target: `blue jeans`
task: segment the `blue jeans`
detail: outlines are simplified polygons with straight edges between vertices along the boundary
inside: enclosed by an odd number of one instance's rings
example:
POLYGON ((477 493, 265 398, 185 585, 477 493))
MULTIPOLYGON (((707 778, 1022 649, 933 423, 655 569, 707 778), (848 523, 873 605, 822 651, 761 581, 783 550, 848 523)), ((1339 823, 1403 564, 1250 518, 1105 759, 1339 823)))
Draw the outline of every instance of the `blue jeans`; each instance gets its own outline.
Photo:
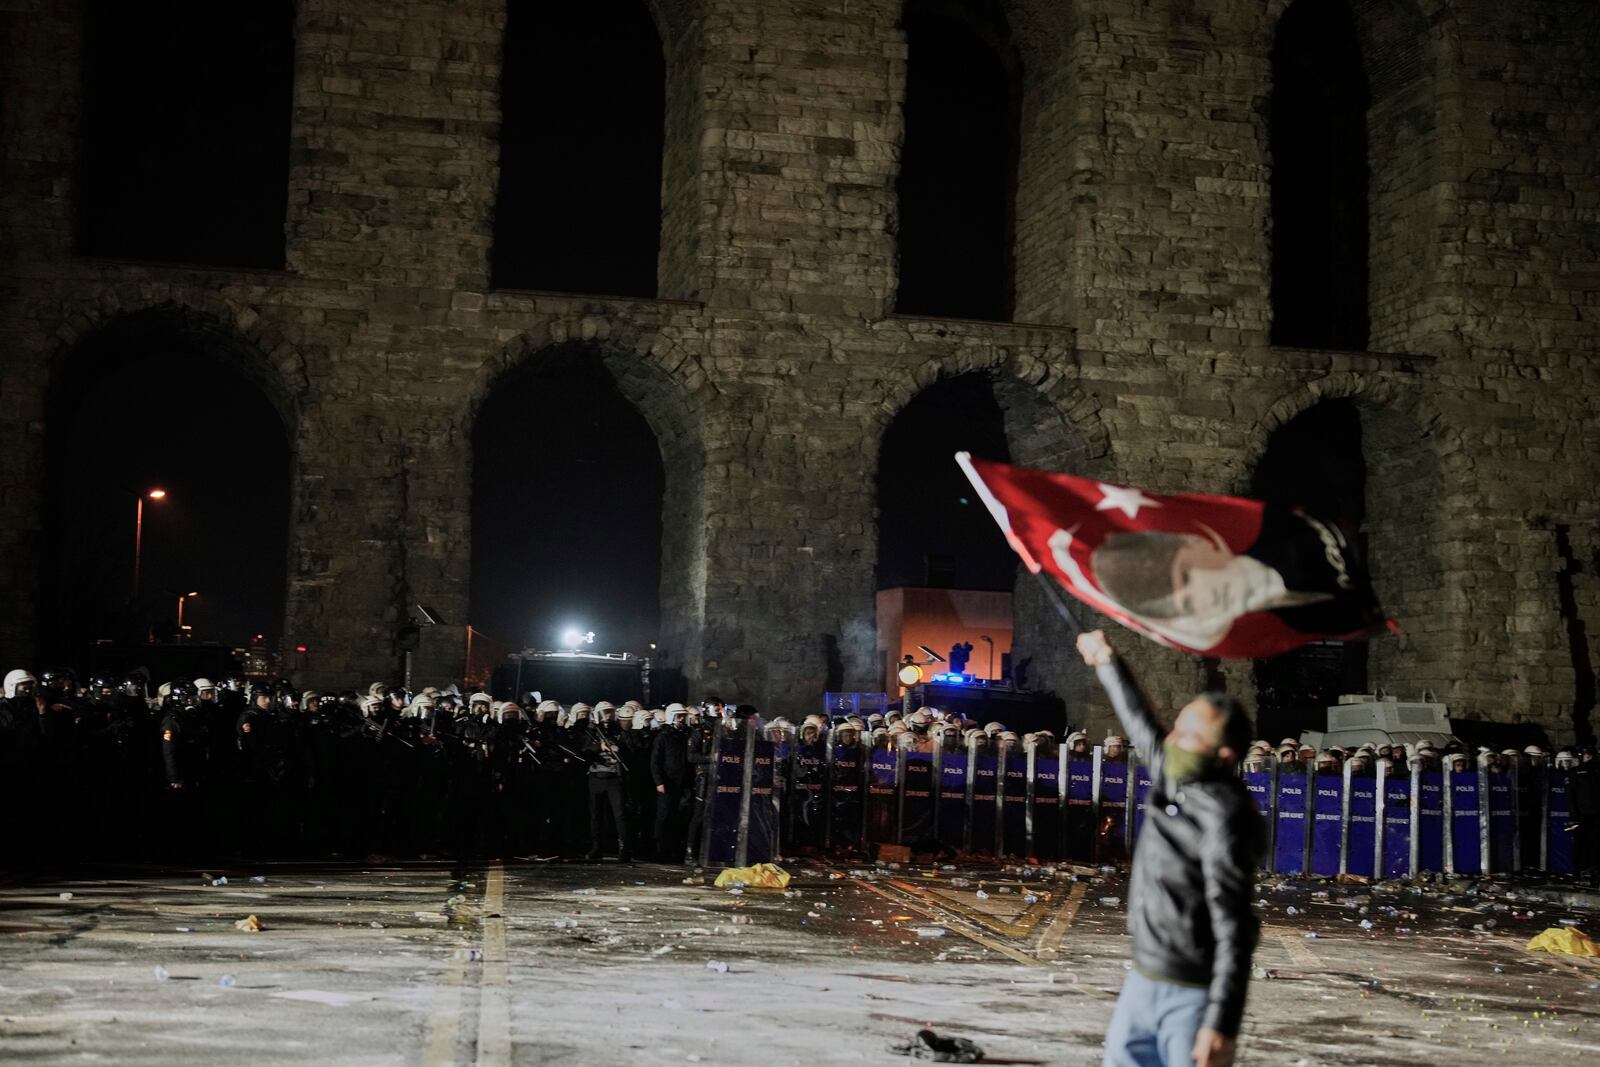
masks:
POLYGON ((1117 1002, 1106 1034, 1103 1067, 1193 1067, 1193 1045, 1208 1003, 1207 989, 1188 987, 1149 978, 1135 971, 1128 975, 1117 1002))

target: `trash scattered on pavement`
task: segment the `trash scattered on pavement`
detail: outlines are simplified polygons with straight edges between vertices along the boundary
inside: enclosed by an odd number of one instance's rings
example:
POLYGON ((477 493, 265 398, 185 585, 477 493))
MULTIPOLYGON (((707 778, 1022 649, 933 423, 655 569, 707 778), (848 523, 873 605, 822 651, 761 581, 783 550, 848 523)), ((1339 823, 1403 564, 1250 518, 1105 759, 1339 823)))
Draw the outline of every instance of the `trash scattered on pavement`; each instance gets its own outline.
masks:
POLYGON ((64 900, 72 900, 74 895, 71 891, 59 893, 59 899, 64 900))
POLYGON ((786 889, 791 881, 789 873, 773 863, 759 863, 745 867, 729 868, 719 873, 714 883, 715 888, 738 887, 747 887, 786 889))
POLYGON ((263 931, 264 927, 256 915, 252 914, 244 918, 235 922, 235 927, 241 931, 254 933, 263 931))
POLYGON ((263 875, 257 875, 250 877, 249 881, 253 884, 266 884, 267 880, 267 877, 263 875))
POLYGON ((193 927, 179 926, 175 927, 175 931, 181 933, 193 933, 193 927))
POLYGON ((935 926, 914 927, 914 931, 919 938, 933 938, 944 937, 948 932, 946 928, 935 926))
POLYGON ((984 1057, 983 1049, 967 1038, 941 1036, 928 1028, 918 1032, 909 1043, 889 1046, 889 1052, 913 1058, 940 1062, 963 1063, 976 1063, 984 1057))
POLYGON ((708 970, 717 973, 728 973, 730 969, 728 963, 721 961, 708 961, 706 965, 708 970))
POLYGON ((576 929, 579 925, 577 919, 567 918, 559 918, 552 921, 552 926, 556 929, 576 929))
POLYGON ((442 923, 447 921, 447 916, 441 912, 433 911, 418 911, 413 914, 419 921, 426 922, 435 922, 442 923))
POLYGON ((595 894, 595 890, 591 888, 572 889, 572 895, 591 896, 595 894))
POLYGON ((374 920, 368 924, 371 928, 380 930, 385 929, 385 925, 382 922, 374 920))
POLYGON ((1532 938, 1525 947, 1527 951, 1538 951, 1577 956, 1600 957, 1600 946, 1581 931, 1570 928, 1549 928, 1532 938))
POLYGON ((226 876, 220 876, 212 879, 211 884, 214 886, 221 886, 229 884, 226 876))
POLYGON ((236 983, 236 977, 231 974, 223 974, 218 981, 218 986, 222 988, 232 988, 236 983))
POLYGON ((170 977, 170 972, 165 968, 159 964, 152 967, 152 974, 157 981, 166 982, 170 977))
POLYGON ((1120 898, 1115 896, 1107 896, 1099 898, 1100 905, 1107 907, 1117 907, 1120 903, 1120 898))

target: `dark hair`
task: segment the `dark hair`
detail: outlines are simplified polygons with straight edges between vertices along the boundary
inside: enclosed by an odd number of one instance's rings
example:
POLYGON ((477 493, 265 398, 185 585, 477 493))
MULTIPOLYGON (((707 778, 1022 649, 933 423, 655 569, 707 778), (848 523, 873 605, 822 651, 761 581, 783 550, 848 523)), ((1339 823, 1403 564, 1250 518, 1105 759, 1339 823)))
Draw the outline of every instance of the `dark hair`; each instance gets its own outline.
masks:
POLYGON ((1110 534, 1091 554, 1090 566, 1096 581, 1110 598, 1123 607, 1150 618, 1170 618, 1177 614, 1172 581, 1172 562, 1185 543, 1184 535, 1152 531, 1132 533, 1122 532, 1110 534))
POLYGON ((1213 706, 1223 717, 1223 727, 1221 747, 1231 748, 1239 758, 1243 758, 1249 747, 1254 736, 1253 726, 1244 705, 1235 697, 1225 692, 1212 691, 1203 694, 1201 698, 1213 706))

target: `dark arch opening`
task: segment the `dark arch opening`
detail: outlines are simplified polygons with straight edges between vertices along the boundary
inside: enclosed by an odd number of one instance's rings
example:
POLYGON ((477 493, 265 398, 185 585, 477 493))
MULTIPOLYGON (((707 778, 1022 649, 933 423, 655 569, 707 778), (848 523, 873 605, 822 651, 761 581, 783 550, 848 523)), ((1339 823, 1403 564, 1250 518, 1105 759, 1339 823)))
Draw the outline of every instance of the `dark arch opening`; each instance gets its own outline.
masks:
POLYGON ((661 40, 647 6, 638 0, 602 0, 568 6, 513 0, 508 5, 501 90, 500 180, 495 214, 491 271, 496 287, 647 297, 656 295, 661 225, 661 182, 665 119, 665 64, 661 40))
MULTIPOLYGON (((1322 519, 1334 521, 1366 554, 1367 470, 1361 413, 1351 400, 1337 399, 1320 402, 1273 431, 1254 471, 1251 492, 1255 497, 1280 506, 1301 508, 1322 519)), ((1287 654, 1254 662, 1259 734, 1275 742, 1282 736, 1298 736, 1303 729, 1325 729, 1325 709, 1342 694, 1366 691, 1369 644, 1365 641, 1313 643, 1287 654)))
POLYGON ((224 4, 199 0, 161 0, 137 4, 126 0, 90 0, 85 9, 82 136, 77 211, 77 248, 81 254, 234 267, 273 268, 283 267, 294 56, 294 5, 284 0, 237 0, 224 4))
POLYGON ((596 633, 595 651, 647 653, 661 631, 661 588, 665 470, 658 438, 641 412, 623 393, 596 351, 583 350, 536 361, 499 381, 481 405, 473 429, 472 523, 470 617, 473 627, 506 649, 553 648, 562 629, 574 625, 596 633))
POLYGON ((292 457, 283 407, 259 385, 259 357, 245 342, 181 313, 148 312, 123 319, 85 339, 68 355, 51 387, 47 413, 41 649, 46 660, 83 668, 118 658, 94 642, 125 646, 147 642, 249 646, 258 633, 270 649, 280 638, 286 592, 292 457), (145 504, 138 590, 134 586, 136 496, 154 486, 166 490, 166 498, 145 504), (201 595, 185 603, 186 636, 177 632, 177 595, 192 591, 201 595))
POLYGON ((1273 87, 1269 117, 1272 237, 1271 246, 1272 344, 1364 351, 1369 339, 1368 282, 1369 211, 1367 122, 1368 90, 1356 28, 1347 0, 1294 0, 1278 24, 1272 56, 1273 87))
POLYGON ((907 0, 903 20, 909 52, 904 113, 904 141, 897 184, 897 233, 900 276, 894 311, 904 314, 1008 321, 1012 313, 1014 293, 1013 237, 1020 120, 1020 62, 998 5, 969 5, 928 0, 907 0))
POLYGON ((987 632, 995 641, 994 676, 1004 673, 1013 627, 1010 596, 1016 573, 1016 559, 997 526, 952 457, 958 450, 998 461, 1010 461, 1004 413, 989 375, 973 372, 942 379, 923 389, 892 418, 882 438, 877 475, 878 523, 877 589, 880 632, 879 670, 890 693, 897 691, 891 678, 893 664, 922 642, 944 655, 957 640, 975 645, 968 670, 983 677, 990 674, 989 647, 979 636, 987 632))

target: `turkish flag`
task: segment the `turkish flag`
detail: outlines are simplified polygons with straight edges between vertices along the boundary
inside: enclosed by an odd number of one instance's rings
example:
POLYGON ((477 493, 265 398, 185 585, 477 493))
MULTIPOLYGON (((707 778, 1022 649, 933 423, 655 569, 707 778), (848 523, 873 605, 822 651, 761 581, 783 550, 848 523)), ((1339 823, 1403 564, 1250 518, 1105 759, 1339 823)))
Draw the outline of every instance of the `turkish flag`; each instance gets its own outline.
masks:
POLYGON ((1242 498, 1195 494, 1165 496, 1082 478, 980 460, 959 452, 956 458, 1025 565, 1035 574, 1047 574, 1074 596, 1130 628, 1164 645, 1205 656, 1229 658, 1267 658, 1316 640, 1360 638, 1393 626, 1379 607, 1359 551, 1338 526, 1300 511, 1242 498))

